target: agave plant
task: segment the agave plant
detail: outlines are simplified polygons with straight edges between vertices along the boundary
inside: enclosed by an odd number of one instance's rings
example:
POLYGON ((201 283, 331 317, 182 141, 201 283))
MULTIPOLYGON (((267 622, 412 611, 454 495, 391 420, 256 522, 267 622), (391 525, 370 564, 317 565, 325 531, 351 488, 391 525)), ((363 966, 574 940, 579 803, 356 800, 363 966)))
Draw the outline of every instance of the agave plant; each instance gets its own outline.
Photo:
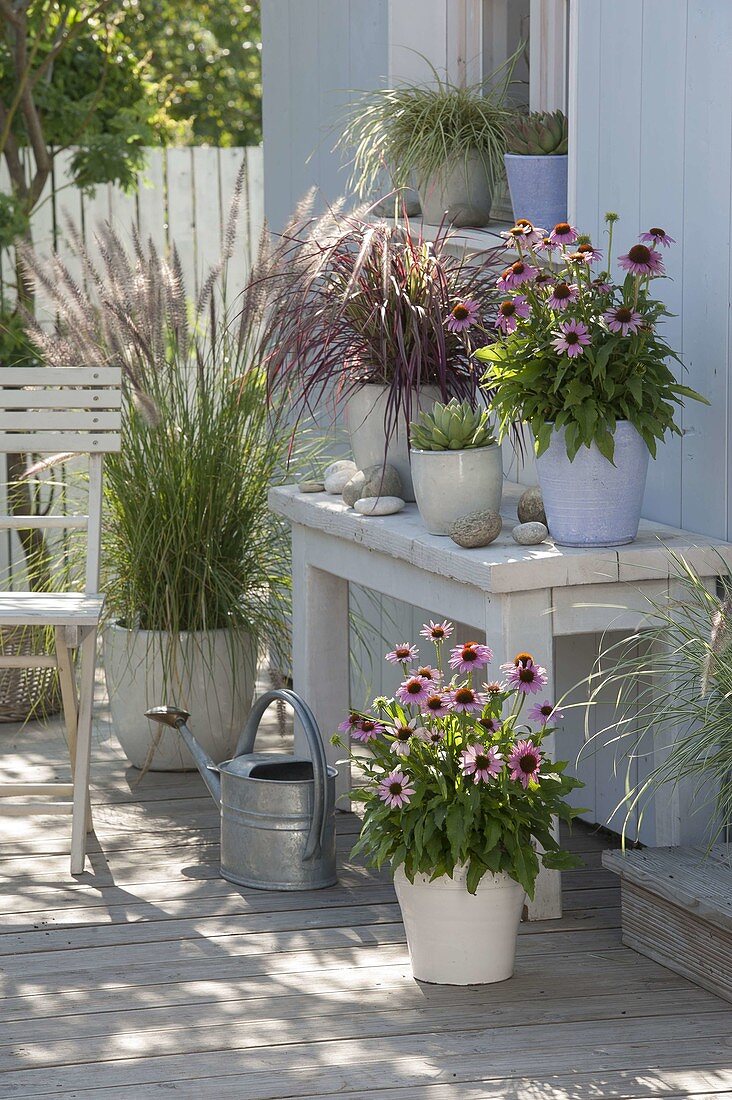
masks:
POLYGON ((538 156, 563 155, 568 152, 568 121, 561 109, 553 112, 531 112, 526 115, 515 115, 506 133, 507 150, 510 154, 538 156))
POLYGON ((411 444, 413 448, 428 451, 440 451, 470 449, 490 446, 496 442, 490 430, 488 409, 475 409, 467 402, 460 403, 453 398, 449 403, 445 404, 437 402, 429 412, 421 411, 417 422, 412 423, 410 427, 411 444))

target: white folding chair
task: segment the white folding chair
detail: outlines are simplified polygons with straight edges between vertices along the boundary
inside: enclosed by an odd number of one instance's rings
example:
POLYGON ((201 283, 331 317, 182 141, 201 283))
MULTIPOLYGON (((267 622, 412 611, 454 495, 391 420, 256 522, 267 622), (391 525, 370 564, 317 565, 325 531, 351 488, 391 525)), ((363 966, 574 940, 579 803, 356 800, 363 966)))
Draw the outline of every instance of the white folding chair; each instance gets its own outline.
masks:
POLYGON ((54 630, 55 654, 0 656, 0 668, 57 667, 72 768, 72 783, 0 783, 0 813, 15 815, 72 814, 71 874, 82 874, 85 862, 86 834, 92 827, 89 799, 90 754, 97 634, 105 597, 98 593, 101 533, 103 454, 119 450, 121 439, 121 374, 117 368, 32 368, 0 368, 0 452, 46 455, 65 453, 89 455, 88 515, 0 516, 0 529, 82 528, 86 533, 85 592, 42 592, 24 591, 0 593, 0 626, 46 627, 54 630), (65 800, 36 800, 7 803, 6 799, 20 795, 55 796, 65 800), (73 651, 80 649, 79 690, 73 651))

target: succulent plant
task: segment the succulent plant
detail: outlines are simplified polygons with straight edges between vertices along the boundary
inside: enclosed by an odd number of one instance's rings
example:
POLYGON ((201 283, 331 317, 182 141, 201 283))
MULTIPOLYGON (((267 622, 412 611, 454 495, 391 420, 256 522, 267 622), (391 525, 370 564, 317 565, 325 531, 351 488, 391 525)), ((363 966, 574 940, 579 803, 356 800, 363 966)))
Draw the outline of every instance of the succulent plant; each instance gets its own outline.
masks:
POLYGON ((417 450, 440 451, 481 448, 495 443, 495 439, 491 433, 488 410, 474 410, 467 401, 460 403, 454 398, 447 404, 436 403, 430 412, 420 412, 418 420, 410 425, 411 446, 417 450))
POLYGON ((562 155, 568 152, 568 119, 560 109, 553 112, 531 112, 526 115, 517 115, 507 133, 507 148, 509 153, 519 155, 562 155))

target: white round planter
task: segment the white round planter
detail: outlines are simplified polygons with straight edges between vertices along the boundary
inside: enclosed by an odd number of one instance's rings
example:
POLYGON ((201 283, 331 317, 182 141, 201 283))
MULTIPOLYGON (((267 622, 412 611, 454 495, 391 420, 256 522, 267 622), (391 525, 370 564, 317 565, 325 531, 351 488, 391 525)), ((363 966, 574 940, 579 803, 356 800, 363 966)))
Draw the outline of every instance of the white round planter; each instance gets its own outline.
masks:
POLYGON ((190 633, 173 636, 163 632, 128 630, 113 624, 104 629, 104 664, 114 730, 128 759, 137 768, 148 766, 154 771, 195 770, 195 762, 175 730, 148 721, 144 716, 145 710, 156 705, 167 704, 181 706, 192 714, 189 724, 195 737, 216 763, 230 758, 250 710, 254 692, 257 661, 256 640, 248 635, 235 640, 230 630, 190 633), (177 643, 171 656, 171 637, 177 643))
POLYGON ((415 496, 421 516, 428 531, 436 535, 449 535, 452 526, 458 518, 476 510, 500 511, 503 483, 502 449, 496 444, 491 446, 451 451, 428 451, 411 449, 411 466, 415 496))
POLYGON ((444 220, 455 227, 484 226, 489 222, 492 200, 492 190, 483 159, 476 151, 467 156, 453 159, 438 172, 419 181, 418 190, 423 220, 427 225, 440 225, 444 220))
POLYGON ((514 969, 516 941, 525 895, 523 888, 505 874, 488 874, 480 881, 475 896, 468 893, 465 881, 466 868, 456 868, 452 879, 443 876, 431 882, 426 875, 417 875, 413 884, 408 881, 401 866, 394 874, 394 883, 403 918, 414 978, 418 980, 438 984, 467 985, 500 982, 511 977, 514 969))
MULTIPOLYGON (((350 392, 346 401, 345 416, 354 460, 359 470, 386 462, 396 468, 399 473, 403 490, 402 498, 409 502, 414 500, 408 441, 408 431, 403 412, 399 412, 387 448, 385 430, 389 390, 387 386, 376 384, 365 384, 350 392)), ((413 421, 421 411, 429 411, 441 396, 439 386, 425 385, 420 387, 418 400, 415 395, 410 412, 413 421)))

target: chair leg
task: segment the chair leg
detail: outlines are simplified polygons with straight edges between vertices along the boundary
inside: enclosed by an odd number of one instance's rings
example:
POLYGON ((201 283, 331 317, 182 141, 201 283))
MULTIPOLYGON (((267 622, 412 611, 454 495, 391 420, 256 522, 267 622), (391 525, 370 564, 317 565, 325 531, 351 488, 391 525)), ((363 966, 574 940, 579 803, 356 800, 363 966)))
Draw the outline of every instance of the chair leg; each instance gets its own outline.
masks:
MULTIPOLYGON (((55 628, 55 646, 62 700, 73 777, 76 765, 76 752, 79 703, 72 654, 72 648, 66 638, 66 632, 64 628, 55 628)), ((87 815, 86 832, 94 830, 90 804, 87 815)))
POLYGON ((89 788, 92 720, 97 634, 96 627, 85 632, 81 645, 80 696, 74 774, 74 789, 72 819, 71 858, 71 875, 83 874, 85 861, 86 829, 89 810, 89 788))

